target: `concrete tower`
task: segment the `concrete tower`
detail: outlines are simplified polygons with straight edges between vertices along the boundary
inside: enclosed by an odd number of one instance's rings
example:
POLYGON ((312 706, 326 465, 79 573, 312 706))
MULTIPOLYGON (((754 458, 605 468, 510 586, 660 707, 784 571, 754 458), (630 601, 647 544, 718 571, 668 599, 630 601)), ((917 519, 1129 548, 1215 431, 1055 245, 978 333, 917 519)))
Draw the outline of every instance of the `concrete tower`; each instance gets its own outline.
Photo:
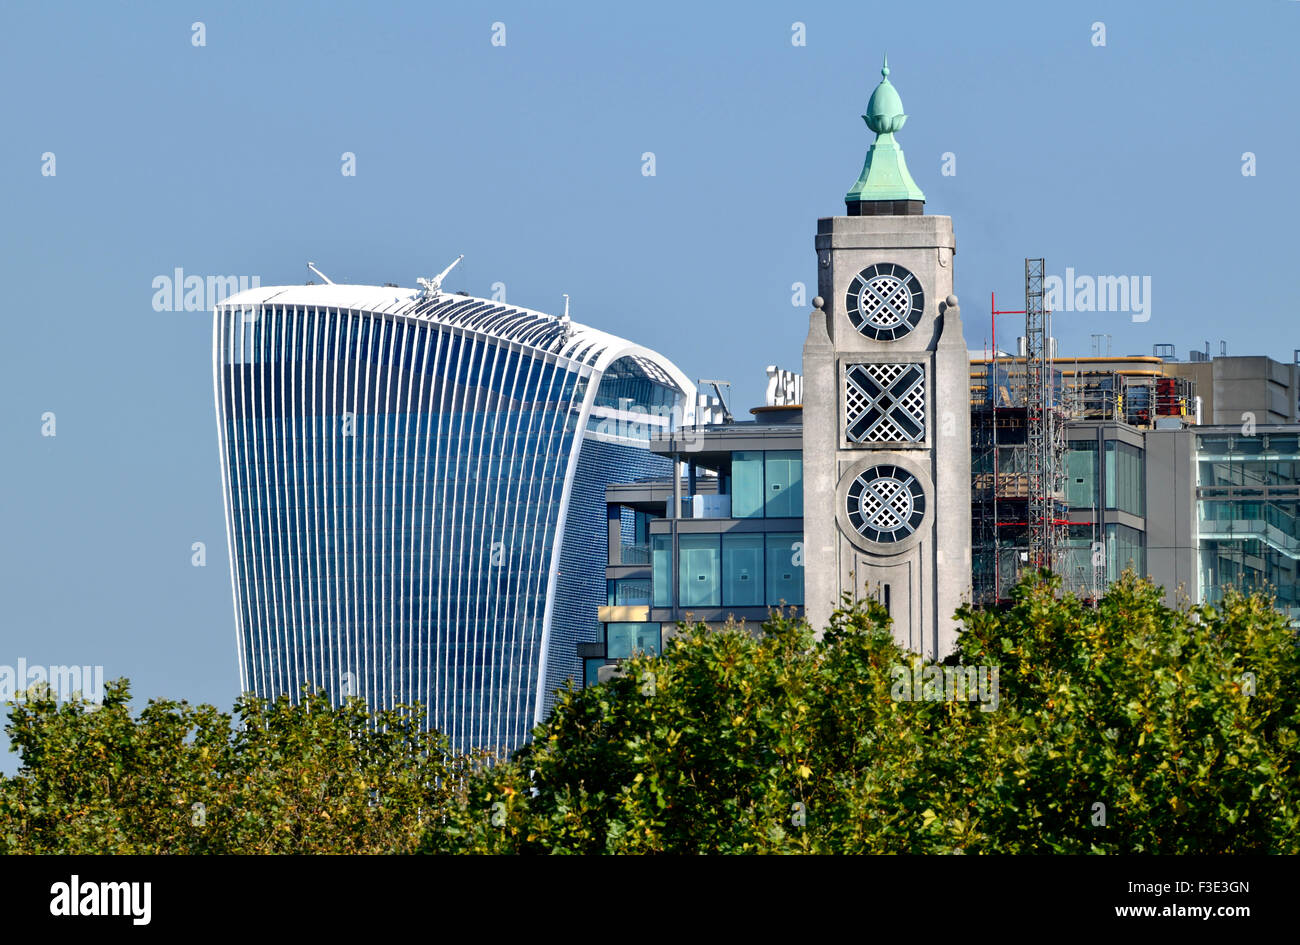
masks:
POLYGON ((857 599, 876 597, 888 606, 900 644, 930 657, 950 653, 958 628, 952 614, 971 590, 969 364, 953 282, 954 236, 950 217, 924 214, 924 195, 911 178, 894 136, 907 119, 886 62, 863 119, 876 135, 858 181, 845 197, 847 215, 819 219, 816 237, 819 297, 815 299, 803 356, 804 390, 805 595, 807 618, 820 631, 845 592, 857 599))

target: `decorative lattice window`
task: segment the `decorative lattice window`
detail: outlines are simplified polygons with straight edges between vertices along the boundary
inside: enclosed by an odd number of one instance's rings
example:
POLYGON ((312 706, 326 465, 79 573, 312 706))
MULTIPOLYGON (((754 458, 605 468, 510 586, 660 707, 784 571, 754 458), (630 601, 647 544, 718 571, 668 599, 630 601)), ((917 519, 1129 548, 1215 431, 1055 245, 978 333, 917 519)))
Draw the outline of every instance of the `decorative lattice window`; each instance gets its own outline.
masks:
POLYGON ((865 268, 853 278, 846 294, 846 313, 857 332, 875 340, 890 341, 899 339, 912 331, 920 321, 924 310, 924 294, 918 279, 904 267, 890 263, 882 263, 865 268))
POLYGON ((913 534, 924 519, 926 500, 924 489, 915 475, 895 465, 880 465, 869 468, 854 479, 847 492, 847 516, 853 528, 866 539, 876 542, 897 542, 913 534))
POLYGON ((916 363, 861 363, 847 365, 845 372, 845 399, 846 433, 848 440, 858 443, 873 442, 919 443, 925 441, 926 377, 924 365, 916 363))

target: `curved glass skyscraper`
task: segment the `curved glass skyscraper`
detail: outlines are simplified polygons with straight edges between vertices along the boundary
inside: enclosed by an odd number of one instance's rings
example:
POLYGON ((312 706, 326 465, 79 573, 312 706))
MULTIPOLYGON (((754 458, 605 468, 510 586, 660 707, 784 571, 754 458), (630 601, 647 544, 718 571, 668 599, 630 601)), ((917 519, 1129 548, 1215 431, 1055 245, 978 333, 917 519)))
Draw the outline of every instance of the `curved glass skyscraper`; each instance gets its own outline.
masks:
POLYGON ((653 351, 567 320, 504 304, 438 291, 333 285, 254 288, 230 297, 214 311, 214 382, 242 687, 265 697, 319 685, 336 697, 363 695, 372 708, 419 700, 456 747, 514 748, 546 713, 565 678, 582 679, 576 643, 596 640, 595 609, 604 602, 605 485, 669 474, 669 462, 644 448, 650 433, 687 421, 695 389, 681 371, 653 351))

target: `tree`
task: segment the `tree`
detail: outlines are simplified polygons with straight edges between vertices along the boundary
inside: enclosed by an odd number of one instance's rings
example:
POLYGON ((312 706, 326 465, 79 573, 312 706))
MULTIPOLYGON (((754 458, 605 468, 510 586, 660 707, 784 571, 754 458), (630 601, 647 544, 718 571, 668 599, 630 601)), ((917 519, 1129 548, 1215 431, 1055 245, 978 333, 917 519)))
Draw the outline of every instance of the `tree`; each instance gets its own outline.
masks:
POLYGON ((1173 853, 1300 852, 1300 657, 1295 632, 1265 597, 1230 594, 1220 604, 1170 609, 1160 589, 1127 573, 1093 610, 1060 591, 1060 581, 1046 573, 1023 581, 1003 611, 962 610, 957 652, 943 665, 927 662, 897 646, 882 606, 845 602, 819 639, 806 624, 777 611, 759 632, 686 626, 659 657, 636 656, 607 684, 563 692, 549 721, 508 761, 453 753, 414 706, 371 714, 359 699, 334 708, 323 694, 305 692, 299 700, 242 698, 229 716, 210 706, 155 700, 133 717, 125 680, 110 683, 101 706, 57 702, 42 688, 12 707, 7 729, 23 763, 17 777, 0 779, 0 852, 123 853, 451 852, 456 853, 1138 852, 1173 853))
POLYGON ((1294 632, 1264 598, 1229 595, 1220 605, 1177 610, 1162 605, 1162 590, 1129 574, 1112 586, 1096 611, 1059 592, 1059 580, 1044 574, 1021 583, 1005 612, 963 609, 958 651, 945 667, 926 663, 896 646, 883 608, 874 603, 842 607, 819 642, 806 625, 776 613, 757 636, 740 629, 685 628, 658 656, 627 660, 621 677, 581 691, 566 690, 552 716, 513 760, 474 772, 421 845, 427 852, 1116 852, 1207 853, 1300 850, 1297 770, 1300 671, 1294 632), (961 668, 981 668, 990 691, 997 668, 997 699, 947 699, 961 668))
POLYGON ((0 779, 0 853, 368 853, 409 851, 446 804, 466 760, 450 754, 441 736, 424 731, 421 711, 405 706, 371 715, 360 699, 333 708, 323 694, 306 692, 295 705, 286 696, 273 701, 244 697, 231 716, 206 705, 152 700, 136 719, 131 716, 127 681, 108 683, 102 705, 56 702, 46 689, 36 688, 12 707, 7 730, 23 762, 16 777, 0 779))

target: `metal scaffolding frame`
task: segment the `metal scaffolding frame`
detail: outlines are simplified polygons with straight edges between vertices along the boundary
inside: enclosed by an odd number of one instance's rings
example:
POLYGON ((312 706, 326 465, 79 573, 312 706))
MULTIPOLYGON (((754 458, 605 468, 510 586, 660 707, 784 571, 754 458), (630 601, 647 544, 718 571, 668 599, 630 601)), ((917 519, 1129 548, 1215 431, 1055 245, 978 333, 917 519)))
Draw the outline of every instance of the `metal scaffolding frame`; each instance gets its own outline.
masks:
MULTIPOLYGON (((1194 385, 1186 378, 1166 376, 1160 368, 1145 364, 1119 367, 1086 359, 1058 362, 1053 348, 1052 313, 1046 306, 1044 259, 1025 259, 1025 309, 1018 311, 998 311, 995 294, 991 299, 993 338, 991 357, 971 372, 972 520, 972 574, 974 602, 985 605, 1007 600, 1009 589, 1030 569, 1047 567, 1063 578, 1065 590, 1089 600, 1105 592, 1106 572, 1103 556, 1094 553, 1095 543, 1105 538, 1095 493, 1091 506, 1092 535, 1081 532, 1072 540, 1066 489, 1069 421, 1114 421, 1146 429, 1166 418, 1194 417, 1194 385), (1008 315, 1024 316, 1026 329, 1019 354, 1004 354, 997 346, 996 318, 1008 315)), ((1094 475, 1101 476, 1103 458, 1099 453, 1094 475)))
POLYGON ((1059 381, 1052 349, 1051 312, 1046 309, 1044 293, 1045 260, 1025 259, 1025 309, 1018 311, 998 311, 994 295, 991 312, 994 327, 993 350, 982 391, 973 398, 972 445, 976 472, 973 483, 973 589, 976 602, 990 603, 1005 599, 1007 589, 1019 579, 1025 568, 1061 568, 1066 562, 1060 553, 1068 536, 1068 511, 1064 499, 1066 437, 1065 400, 1069 393, 1059 381), (1001 363, 996 340, 997 315, 1024 315, 1026 328, 1023 354, 1001 363))
POLYGON ((1045 356, 1051 356, 1045 349, 1045 318, 1043 288, 1044 259, 1025 259, 1025 403, 1027 414, 1026 432, 1029 486, 1028 509, 1028 542, 1029 562, 1034 568, 1050 567, 1051 551, 1048 528, 1049 514, 1049 497, 1046 492, 1050 479, 1049 435, 1050 423, 1049 405, 1051 386, 1045 375, 1045 356))

